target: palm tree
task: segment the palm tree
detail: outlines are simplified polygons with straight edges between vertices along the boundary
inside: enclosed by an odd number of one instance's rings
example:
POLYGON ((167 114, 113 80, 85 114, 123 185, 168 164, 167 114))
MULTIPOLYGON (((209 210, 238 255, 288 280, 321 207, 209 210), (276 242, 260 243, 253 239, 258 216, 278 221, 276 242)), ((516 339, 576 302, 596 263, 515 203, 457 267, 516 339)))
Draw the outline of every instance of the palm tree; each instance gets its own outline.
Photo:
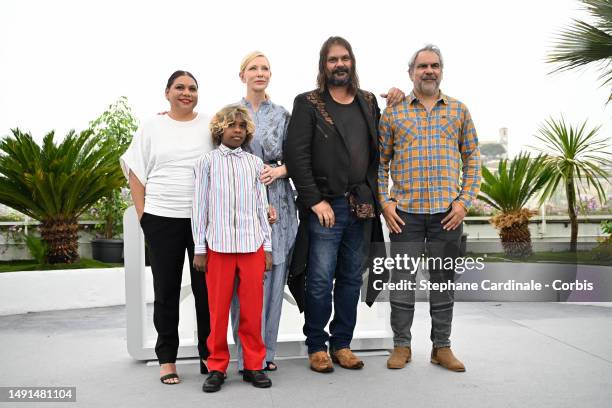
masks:
POLYGON ((545 156, 541 154, 532 160, 529 153, 522 153, 517 157, 511 160, 505 159, 499 162, 497 171, 493 174, 487 167, 482 167, 482 176, 481 193, 477 197, 500 212, 491 218, 490 222, 498 229, 504 251, 507 256, 516 257, 524 257, 532 254, 531 237, 528 226, 529 220, 536 212, 526 208, 528 201, 546 185, 547 180, 550 176, 550 171, 544 166, 545 156))
POLYGON ((586 194, 593 187, 596 191, 600 202, 605 202, 606 198, 605 190, 602 184, 602 180, 608 182, 608 175, 605 169, 610 163, 609 159, 612 155, 609 151, 610 146, 605 138, 596 138, 600 127, 586 129, 587 121, 576 127, 568 125, 563 118, 559 120, 549 118, 540 128, 537 138, 544 143, 544 148, 535 148, 549 155, 544 163, 552 174, 546 186, 542 198, 550 197, 555 191, 561 182, 564 186, 567 202, 568 213, 571 227, 570 250, 575 251, 577 247, 578 226, 576 210, 578 193, 586 194))
POLYGON ((120 152, 109 142, 103 141, 99 135, 95 135, 89 130, 77 134, 72 130, 59 145, 54 142, 54 131, 50 132, 44 137, 42 146, 37 144, 29 133, 23 133, 18 129, 13 129, 11 135, 0 141, 0 202, 39 221, 41 225, 41 236, 48 246, 48 259, 50 263, 72 263, 78 261, 78 228, 77 217, 103 196, 107 195, 122 184, 123 180, 120 168, 117 164, 120 152))
MULTIPOLYGON (((577 68, 594 63, 600 63, 599 67, 600 75, 599 79, 602 80, 602 86, 612 83, 612 0, 581 0, 587 10, 593 18, 594 22, 590 24, 583 21, 574 19, 574 24, 558 34, 553 49, 548 56, 547 62, 562 64, 552 72, 563 71, 577 68)), ((612 99, 611 92, 608 102, 612 99)))

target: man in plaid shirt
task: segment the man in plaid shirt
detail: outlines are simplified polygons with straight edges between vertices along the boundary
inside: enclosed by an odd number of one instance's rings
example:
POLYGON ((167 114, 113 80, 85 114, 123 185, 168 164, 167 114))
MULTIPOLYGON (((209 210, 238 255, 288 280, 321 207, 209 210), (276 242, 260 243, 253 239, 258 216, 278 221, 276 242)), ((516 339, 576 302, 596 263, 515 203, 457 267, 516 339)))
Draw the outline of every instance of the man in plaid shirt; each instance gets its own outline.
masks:
MULTIPOLYGON (((408 73, 413 83, 413 91, 402 103, 385 109, 379 124, 380 164, 378 174, 378 196, 390 235, 393 252, 426 261, 430 282, 453 282, 455 261, 458 257, 462 231, 462 222, 472 201, 476 198, 480 185, 480 158, 477 135, 469 112, 464 104, 442 93, 439 88, 443 72, 443 60, 439 49, 431 44, 416 52, 410 60, 408 73)), ((465 371, 465 367, 453 354, 450 347, 454 294, 453 290, 439 291, 430 290, 430 313, 432 321, 431 339, 433 346, 430 361, 453 371, 465 371)), ((414 290, 392 290, 390 294, 391 308, 391 324, 394 334, 394 350, 387 363, 389 369, 403 368, 411 359, 411 330, 415 301, 414 290)), ((393 270, 392 280, 398 282, 415 281, 416 270, 393 270)))

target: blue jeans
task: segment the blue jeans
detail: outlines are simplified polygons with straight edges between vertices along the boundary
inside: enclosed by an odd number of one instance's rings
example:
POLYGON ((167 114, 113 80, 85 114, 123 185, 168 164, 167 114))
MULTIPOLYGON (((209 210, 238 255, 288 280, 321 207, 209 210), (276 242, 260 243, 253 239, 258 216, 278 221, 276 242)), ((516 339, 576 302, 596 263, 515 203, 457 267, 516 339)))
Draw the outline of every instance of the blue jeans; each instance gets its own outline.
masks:
POLYGON ((356 321, 357 305, 359 300, 364 258, 363 246, 365 221, 352 216, 346 197, 335 199, 330 203, 335 215, 335 225, 331 228, 323 227, 314 213, 310 213, 309 226, 309 256, 305 295, 305 323, 303 328, 309 353, 328 350, 325 342, 329 341, 330 349, 335 350, 350 346, 356 321), (334 316, 329 327, 330 335, 324 330, 331 316, 333 299, 334 316))

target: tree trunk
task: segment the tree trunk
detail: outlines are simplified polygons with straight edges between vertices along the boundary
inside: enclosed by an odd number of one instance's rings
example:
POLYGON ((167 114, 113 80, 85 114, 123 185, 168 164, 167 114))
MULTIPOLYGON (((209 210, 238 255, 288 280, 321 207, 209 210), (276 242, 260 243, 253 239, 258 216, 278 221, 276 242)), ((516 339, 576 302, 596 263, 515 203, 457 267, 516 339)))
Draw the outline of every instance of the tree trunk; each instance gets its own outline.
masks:
POLYGON ((573 178, 569 177, 566 183, 566 194, 568 205, 568 213, 570 221, 570 226, 571 230, 570 237, 570 252, 576 252, 577 248, 578 226, 576 210, 576 193, 573 178))
POLYGON ((107 216, 105 220, 104 238, 108 239, 112 239, 113 237, 113 226, 114 224, 112 216, 108 215, 107 216))
POLYGON ((77 218, 62 218, 43 220, 41 224, 41 237, 48 245, 48 260, 50 264, 61 263, 74 263, 79 260, 78 249, 78 225, 77 218))
POLYGON ((505 255, 509 257, 522 258, 532 255, 532 248, 530 232, 528 227, 529 223, 528 222, 516 223, 511 226, 502 228, 501 227, 499 234, 501 240, 505 255))

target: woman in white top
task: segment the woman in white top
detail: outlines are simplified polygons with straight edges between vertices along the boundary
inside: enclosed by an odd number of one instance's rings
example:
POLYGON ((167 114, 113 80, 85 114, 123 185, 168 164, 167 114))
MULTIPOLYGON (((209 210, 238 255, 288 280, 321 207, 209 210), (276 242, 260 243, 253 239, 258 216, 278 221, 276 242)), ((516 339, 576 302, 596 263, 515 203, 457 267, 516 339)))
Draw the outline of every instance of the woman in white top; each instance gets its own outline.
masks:
POLYGON ((213 148, 208 127, 209 119, 193 111, 198 101, 198 84, 193 75, 185 71, 175 71, 169 79, 165 91, 166 97, 170 104, 170 111, 165 115, 157 115, 142 125, 135 135, 129 148, 121 158, 121 165, 130 185, 131 193, 149 250, 155 295, 153 320, 158 336, 155 351, 160 364, 160 380, 165 384, 176 384, 180 382, 175 365, 179 344, 178 328, 181 281, 185 253, 187 249, 191 271, 191 285, 195 300, 198 337, 198 349, 201 360, 200 367, 204 375, 207 371, 204 361, 208 356, 206 341, 210 331, 207 291, 204 275, 193 268, 194 245, 192 237, 190 220, 194 187, 194 165, 197 159, 213 148))

